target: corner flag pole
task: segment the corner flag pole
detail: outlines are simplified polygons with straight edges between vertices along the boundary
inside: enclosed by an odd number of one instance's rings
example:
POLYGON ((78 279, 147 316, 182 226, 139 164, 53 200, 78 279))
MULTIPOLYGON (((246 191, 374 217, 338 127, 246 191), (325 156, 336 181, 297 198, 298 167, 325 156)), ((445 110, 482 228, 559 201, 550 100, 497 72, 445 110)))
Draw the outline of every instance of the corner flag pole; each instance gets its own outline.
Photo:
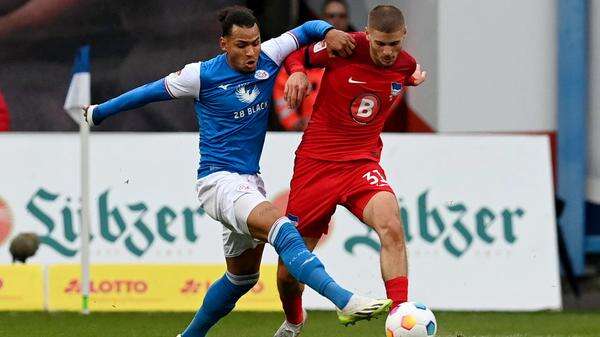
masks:
POLYGON ((71 82, 69 88, 65 102, 64 108, 71 117, 79 124, 80 146, 80 175, 81 197, 81 225, 80 234, 81 278, 82 314, 89 314, 90 271, 89 258, 90 224, 89 151, 89 141, 90 129, 83 117, 82 108, 86 106, 90 105, 91 87, 89 53, 90 47, 87 45, 79 48, 76 55, 71 82))
POLYGON ((82 207, 81 212, 81 244, 81 276, 82 310, 82 314, 89 314, 90 271, 89 264, 90 219, 90 209, 89 166, 89 136, 90 132, 89 127, 82 115, 80 118, 80 147, 81 159, 80 163, 81 175, 81 195, 82 199, 81 203, 82 207))

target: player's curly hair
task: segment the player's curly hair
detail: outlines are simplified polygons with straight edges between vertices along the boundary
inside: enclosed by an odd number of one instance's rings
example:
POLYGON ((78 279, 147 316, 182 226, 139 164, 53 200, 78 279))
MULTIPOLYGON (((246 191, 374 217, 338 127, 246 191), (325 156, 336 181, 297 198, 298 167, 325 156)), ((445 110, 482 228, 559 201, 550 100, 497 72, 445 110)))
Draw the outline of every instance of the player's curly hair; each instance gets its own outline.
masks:
POLYGON ((382 32, 388 33, 392 33, 397 31, 405 26, 405 21, 404 16, 401 10, 396 7, 392 5, 379 5, 371 10, 368 16, 368 27, 376 30, 382 32))
POLYGON ((233 6, 227 7, 221 10, 218 15, 218 19, 221 24, 222 30, 222 36, 230 36, 233 25, 236 25, 241 27, 250 28, 254 26, 257 22, 256 18, 251 10, 245 7, 236 5, 237 6, 233 6))

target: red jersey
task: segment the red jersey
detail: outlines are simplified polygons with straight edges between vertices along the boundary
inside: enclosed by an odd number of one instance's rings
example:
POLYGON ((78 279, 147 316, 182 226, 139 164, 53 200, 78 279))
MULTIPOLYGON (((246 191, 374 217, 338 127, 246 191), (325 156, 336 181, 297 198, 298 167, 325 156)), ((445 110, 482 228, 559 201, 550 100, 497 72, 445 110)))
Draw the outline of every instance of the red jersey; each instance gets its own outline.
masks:
POLYGON ((325 71, 308 126, 304 133, 300 146, 296 152, 296 156, 333 161, 346 161, 364 159, 379 161, 383 144, 380 137, 385 121, 394 107, 394 103, 399 102, 404 86, 412 84, 412 75, 416 68, 416 60, 405 51, 400 52, 394 65, 389 67, 377 66, 370 57, 369 46, 365 33, 351 33, 357 43, 353 55, 347 58, 329 57, 323 41, 293 52, 284 62, 288 72, 304 71, 304 67, 324 67, 325 71))

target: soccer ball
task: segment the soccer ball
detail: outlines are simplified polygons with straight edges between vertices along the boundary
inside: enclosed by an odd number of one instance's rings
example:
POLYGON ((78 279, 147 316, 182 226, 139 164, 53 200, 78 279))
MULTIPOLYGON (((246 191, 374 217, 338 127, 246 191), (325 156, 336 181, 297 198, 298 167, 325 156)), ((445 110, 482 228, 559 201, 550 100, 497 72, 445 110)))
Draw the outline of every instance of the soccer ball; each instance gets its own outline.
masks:
POLYGON ((437 329, 437 323, 433 312, 424 305, 420 303, 412 302, 407 302, 399 305, 391 310, 386 320, 386 337, 422 337, 435 336, 437 329))

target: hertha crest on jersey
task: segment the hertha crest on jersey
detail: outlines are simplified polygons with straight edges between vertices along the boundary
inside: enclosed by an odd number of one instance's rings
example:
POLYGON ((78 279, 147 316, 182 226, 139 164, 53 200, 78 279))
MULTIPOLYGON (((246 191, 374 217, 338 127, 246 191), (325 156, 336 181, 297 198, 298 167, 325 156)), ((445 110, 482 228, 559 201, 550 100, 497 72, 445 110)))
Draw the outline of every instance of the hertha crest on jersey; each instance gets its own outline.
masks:
POLYGON ((392 82, 391 85, 391 94, 392 96, 396 96, 400 94, 402 90, 403 86, 401 83, 396 82, 392 82))

